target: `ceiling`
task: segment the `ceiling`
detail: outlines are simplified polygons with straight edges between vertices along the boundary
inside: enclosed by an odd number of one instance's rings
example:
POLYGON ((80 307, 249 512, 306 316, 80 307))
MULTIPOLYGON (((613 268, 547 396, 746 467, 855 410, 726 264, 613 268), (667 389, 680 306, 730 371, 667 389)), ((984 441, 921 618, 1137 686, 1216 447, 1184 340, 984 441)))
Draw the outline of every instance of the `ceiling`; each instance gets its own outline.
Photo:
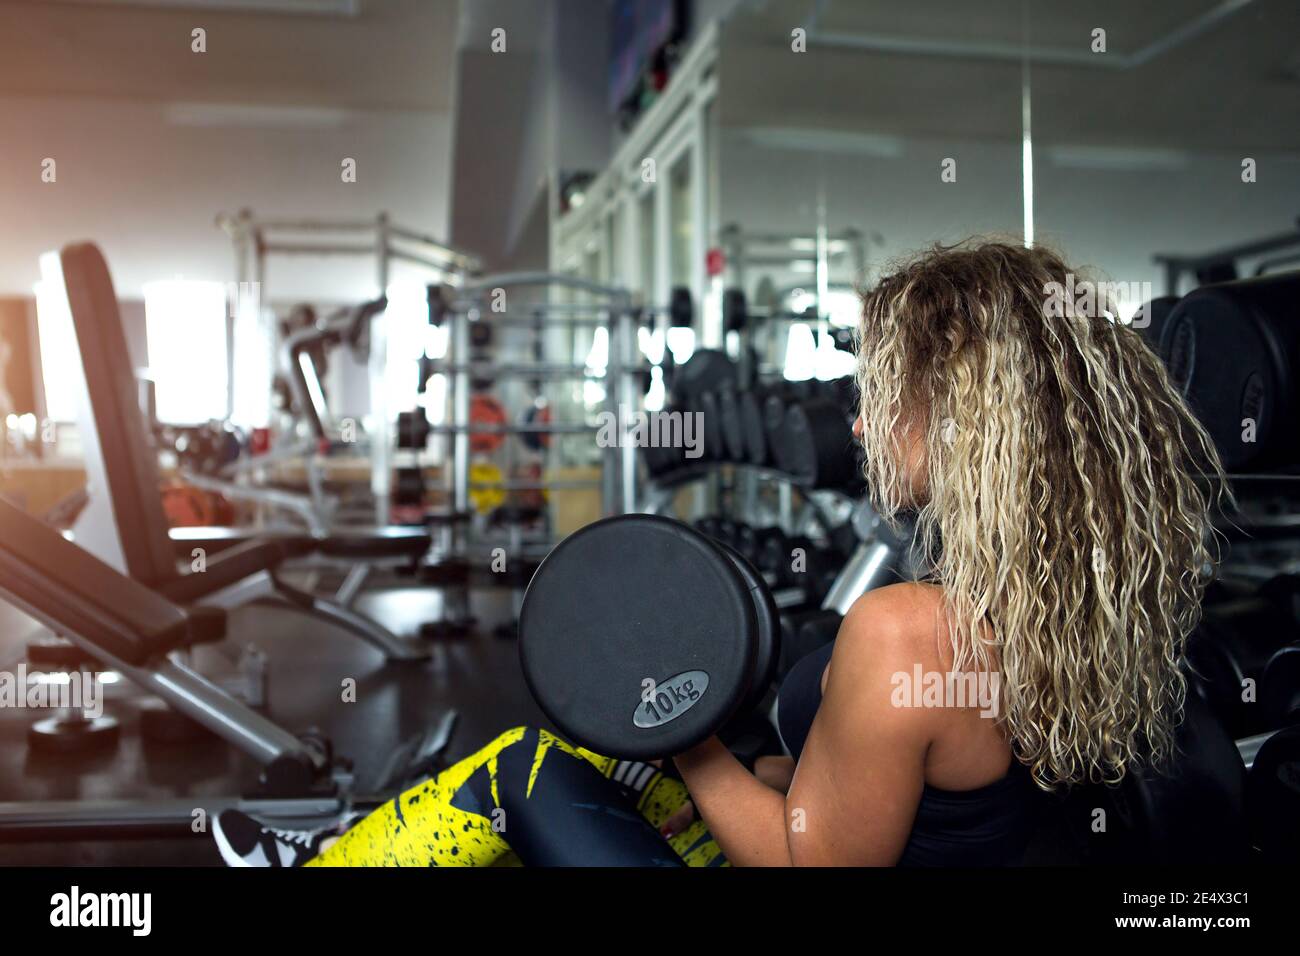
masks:
POLYGON ((184 3, 160 0, 3 0, 0 4, 0 95, 61 96, 173 102, 295 106, 337 109, 451 111, 459 3, 455 0, 188 0, 184 3), (207 30, 207 53, 191 52, 191 31, 197 26, 207 30))

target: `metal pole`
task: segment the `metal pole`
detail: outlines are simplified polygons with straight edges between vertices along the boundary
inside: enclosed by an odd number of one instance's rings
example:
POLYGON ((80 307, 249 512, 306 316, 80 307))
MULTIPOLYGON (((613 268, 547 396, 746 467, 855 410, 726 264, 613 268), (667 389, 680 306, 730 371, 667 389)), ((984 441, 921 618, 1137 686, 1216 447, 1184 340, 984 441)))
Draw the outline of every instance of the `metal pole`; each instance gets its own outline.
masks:
MULTIPOLYGON (((392 480, 391 467, 393 430, 392 411, 388 405, 387 372, 387 310, 370 318, 370 347, 368 362, 372 416, 373 423, 369 440, 372 491, 375 501, 375 523, 385 527, 390 521, 392 480)), ((377 218, 375 249, 377 274, 377 297, 386 297, 390 276, 389 247, 389 223, 387 213, 381 212, 377 218)))
MULTIPOLYGON (((617 384, 620 404, 629 416, 639 411, 640 404, 635 381, 637 339, 630 300, 615 304, 613 311, 620 341, 617 384)), ((622 433, 620 424, 620 440, 618 444, 620 452, 620 513, 625 514, 635 511, 637 496, 637 448, 628 435, 622 433)))
MULTIPOLYGON (((470 375, 462 370, 449 373, 452 402, 451 424, 457 429, 451 441, 452 453, 447 465, 452 477, 452 494, 453 510, 457 516, 467 513, 470 509, 469 490, 470 444, 469 424, 471 401, 471 386, 470 375)), ((468 363, 470 347, 468 314, 464 311, 454 310, 448 316, 451 326, 450 349, 456 366, 468 363)), ((459 535, 453 534, 453 541, 458 541, 459 535)))

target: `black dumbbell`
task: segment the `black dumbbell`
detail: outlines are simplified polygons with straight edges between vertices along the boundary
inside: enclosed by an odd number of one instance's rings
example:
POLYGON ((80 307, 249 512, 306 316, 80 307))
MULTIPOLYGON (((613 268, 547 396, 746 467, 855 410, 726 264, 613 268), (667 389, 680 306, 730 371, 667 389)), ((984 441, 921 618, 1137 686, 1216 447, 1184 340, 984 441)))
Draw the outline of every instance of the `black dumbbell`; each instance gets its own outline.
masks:
POLYGON ((777 586, 784 588, 803 588, 809 603, 817 603, 822 599, 842 569, 843 561, 833 548, 820 546, 805 536, 787 536, 778 529, 769 529, 769 533, 763 542, 756 563, 764 573, 769 574, 777 586))
POLYGON ((724 331, 741 331, 748 323, 748 313, 746 297, 742 289, 731 288, 724 291, 722 303, 723 325, 724 331))
POLYGON ((1134 316, 1132 327, 1147 343, 1152 350, 1163 362, 1167 354, 1163 336, 1170 315, 1179 301, 1179 296, 1162 296, 1145 303, 1134 316))
POLYGON ((1246 784, 1247 812, 1253 845, 1259 849, 1266 863, 1292 865, 1300 856, 1300 788, 1296 783, 1296 769, 1300 764, 1300 725, 1293 724, 1277 733, 1264 742, 1255 756, 1246 784))
POLYGON ((744 529, 746 525, 742 522, 738 522, 730 518, 718 518, 716 522, 714 539, 731 547, 737 547, 744 529))
POLYGON ((685 363, 675 369, 673 384, 673 402, 689 407, 696 407, 699 398, 704 392, 714 390, 726 385, 733 385, 737 382, 738 372, 735 361, 724 352, 714 349, 696 349, 685 363))
POLYGON ((1300 326, 1292 320, 1300 287, 1300 272, 1291 272, 1202 286, 1182 298, 1171 310, 1161 334, 1161 346, 1171 379, 1181 390, 1215 442, 1226 470, 1233 472, 1295 463, 1300 457, 1300 446, 1290 425, 1300 408, 1300 392, 1294 383, 1293 359, 1300 347, 1300 326))
POLYGON ((736 549, 749 561, 761 570, 767 571, 763 564, 763 557, 770 542, 784 540, 785 536, 778 527, 755 527, 744 523, 737 528, 735 544, 736 549))
POLYGON ((696 410, 700 413, 703 436, 703 458, 712 461, 727 461, 727 450, 722 428, 721 402, 717 391, 710 390, 699 394, 696 410))
POLYGON ((777 428, 783 418, 786 404, 793 399, 800 388, 806 391, 807 386, 782 381, 759 384, 739 394, 740 427, 743 437, 743 459, 755 465, 767 465, 774 464, 769 434, 777 428), (769 426, 769 405, 773 424, 769 426))
POLYGON ((1274 652, 1265 665, 1260 679, 1258 700, 1265 717, 1264 728, 1271 729, 1300 722, 1300 641, 1283 647, 1274 652))
POLYGON ((685 287, 677 286, 671 290, 669 313, 670 326, 681 328, 689 328, 693 325, 694 315, 693 300, 689 290, 685 287))
POLYGON ((418 408, 409 412, 400 412, 397 417, 396 428, 396 437, 397 447, 403 449, 422 449, 426 447, 431 429, 430 424, 423 410, 418 408))
POLYGON ((721 540, 720 529, 721 519, 714 516, 706 516, 696 520, 692 525, 698 530, 713 540, 721 540))
POLYGON ((627 759, 647 759, 678 754, 709 737, 763 698, 779 658, 780 626, 776 608, 760 575, 735 550, 719 545, 689 526, 665 517, 639 514, 603 519, 567 536, 541 563, 526 592, 520 615, 520 652, 524 678, 542 710, 563 734, 599 753, 627 759))
POLYGON ((1260 702, 1260 684, 1269 660, 1278 649, 1295 638, 1296 622, 1289 609, 1280 603, 1276 594, 1261 592, 1260 596, 1233 600, 1205 608, 1201 624, 1188 640, 1187 660, 1194 679, 1199 682, 1207 701, 1235 739, 1266 729, 1267 717, 1260 702))
POLYGON ((861 486, 861 447, 852 433, 852 427, 840 406, 823 397, 788 406, 774 442, 774 456, 780 468, 801 484, 814 489, 856 489, 861 486))
POLYGON ((745 441, 740 409, 740 396, 736 388, 724 387, 718 391, 719 421, 726 459, 732 461, 747 461, 745 441))

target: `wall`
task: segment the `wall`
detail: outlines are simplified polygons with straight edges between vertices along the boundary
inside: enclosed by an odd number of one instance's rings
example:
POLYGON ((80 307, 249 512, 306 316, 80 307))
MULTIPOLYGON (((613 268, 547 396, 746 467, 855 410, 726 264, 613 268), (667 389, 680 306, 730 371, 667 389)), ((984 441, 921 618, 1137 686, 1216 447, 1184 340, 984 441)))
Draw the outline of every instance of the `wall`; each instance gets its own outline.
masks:
MULTIPOLYGON (((213 225, 216 214, 246 206, 265 216, 366 218, 388 209, 399 223, 438 235, 446 235, 451 123, 443 113, 383 111, 314 112, 276 109, 259 125, 254 110, 238 125, 187 125, 176 122, 166 104, 82 99, 0 98, 0 127, 9 131, 7 148, 0 152, 0 208, 6 209, 6 228, 0 234, 0 293, 29 293, 39 274, 38 255, 75 239, 94 239, 104 249, 120 295, 137 297, 148 280, 179 277, 228 281, 234 278, 231 242, 213 225), (340 162, 345 156, 357 159, 357 183, 341 183, 340 162), (47 156, 57 161, 57 183, 41 182, 41 162, 47 156)), ((272 268, 266 290, 275 299, 308 296, 351 299, 373 293, 373 266, 368 262, 340 263, 305 260, 272 268)))
MULTIPOLYGON (((723 138, 722 222, 740 221, 747 229, 800 230, 811 234, 817 227, 819 194, 825 194, 829 230, 855 227, 867 233, 872 276, 891 259, 936 241, 952 242, 974 234, 1020 235, 1022 224, 1021 148, 1019 143, 915 138, 898 142, 896 157, 755 147, 744 132, 732 130, 723 138), (957 158, 957 182, 942 183, 938 171, 943 157, 957 158), (781 190, 770 189, 779 177, 781 190)), ((1154 294, 1163 294, 1163 272, 1152 259, 1156 252, 1197 253, 1286 231, 1300 209, 1300 158, 1281 156, 1269 158, 1261 181, 1247 186, 1237 178, 1237 156, 1229 153, 1188 153, 1175 169, 1083 169, 1058 163, 1045 148, 1035 162, 1035 220, 1037 241, 1061 247, 1071 262, 1096 269, 1113 281, 1150 283, 1154 294)))

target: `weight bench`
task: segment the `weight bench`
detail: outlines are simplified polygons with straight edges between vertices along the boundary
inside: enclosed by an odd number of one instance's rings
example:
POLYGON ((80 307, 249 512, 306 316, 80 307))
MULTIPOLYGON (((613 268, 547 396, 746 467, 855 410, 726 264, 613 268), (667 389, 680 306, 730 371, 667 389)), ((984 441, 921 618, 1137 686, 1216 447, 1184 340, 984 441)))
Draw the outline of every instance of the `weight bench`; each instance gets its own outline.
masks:
POLYGON ((288 826, 315 825, 352 809, 367 811, 417 779, 435 772, 455 726, 456 712, 450 711, 391 755, 372 795, 354 795, 352 774, 345 762, 335 763, 327 741, 318 737, 299 738, 240 702, 176 658, 178 651, 225 637, 225 610, 211 607, 185 609, 117 571, 7 501, 0 499, 0 596, 129 681, 164 700, 175 711, 191 718, 262 766, 259 792, 252 796, 194 796, 155 800, 89 800, 0 802, 0 840, 144 837, 161 835, 194 836, 194 811, 203 808, 210 818, 226 808, 236 808, 288 826))
POLYGON ((121 574, 9 502, 0 500, 0 593, 14 605, 87 653, 252 757, 263 766, 273 787, 307 785, 325 769, 326 755, 239 702, 205 678, 170 656, 197 643, 224 638, 225 614, 211 607, 190 614, 153 590, 121 574))
MULTIPOLYGON (((427 660, 429 647, 398 636, 345 603, 291 587, 278 572, 286 561, 320 553, 360 558, 403 558, 426 551, 432 539, 426 532, 346 534, 337 538, 301 534, 258 536, 231 543, 214 556, 205 555, 202 573, 181 574, 161 502, 160 479, 155 453, 147 433, 113 285, 104 258, 95 244, 71 244, 43 262, 47 279, 60 281, 66 295, 83 371, 79 418, 91 499, 74 526, 74 539, 82 546, 134 580, 176 603, 209 602, 229 606, 255 601, 279 603, 329 620, 378 648, 391 661, 427 660)), ((353 578, 353 594, 365 576, 353 578)))

